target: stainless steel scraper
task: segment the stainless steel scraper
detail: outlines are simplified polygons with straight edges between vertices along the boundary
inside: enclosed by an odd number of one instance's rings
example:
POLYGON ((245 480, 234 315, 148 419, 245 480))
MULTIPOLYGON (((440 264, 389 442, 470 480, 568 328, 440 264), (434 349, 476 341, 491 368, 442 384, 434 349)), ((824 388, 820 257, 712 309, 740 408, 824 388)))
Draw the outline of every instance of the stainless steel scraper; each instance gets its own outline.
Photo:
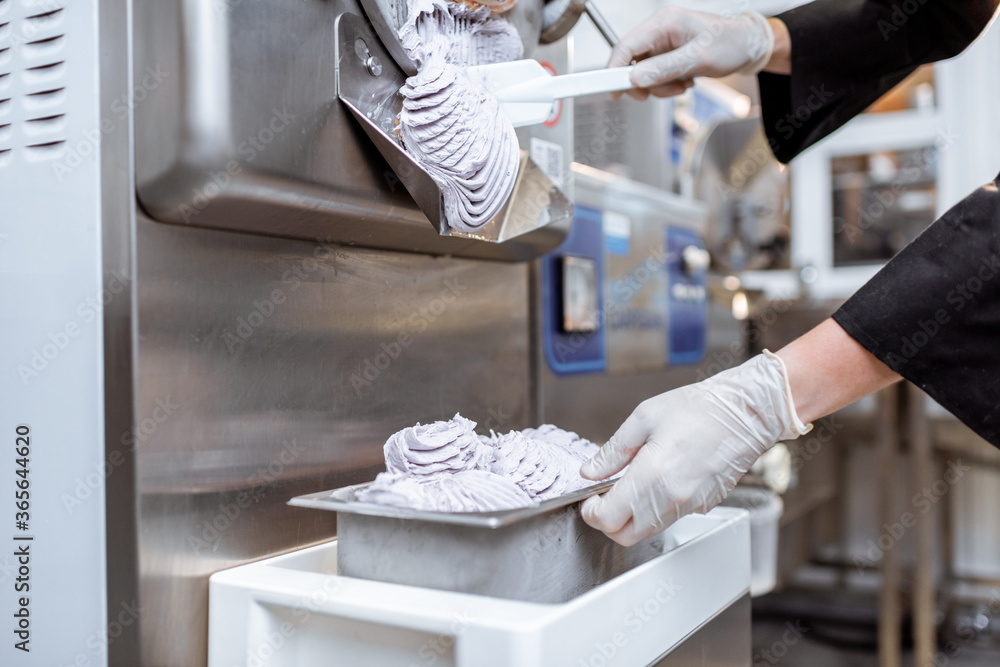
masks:
POLYGON ((467 70, 471 79, 479 82, 498 97, 515 128, 542 123, 548 118, 553 104, 559 99, 627 90, 634 87, 630 78, 632 67, 613 68, 565 75, 554 75, 536 60, 527 59, 511 62, 472 67, 467 70))

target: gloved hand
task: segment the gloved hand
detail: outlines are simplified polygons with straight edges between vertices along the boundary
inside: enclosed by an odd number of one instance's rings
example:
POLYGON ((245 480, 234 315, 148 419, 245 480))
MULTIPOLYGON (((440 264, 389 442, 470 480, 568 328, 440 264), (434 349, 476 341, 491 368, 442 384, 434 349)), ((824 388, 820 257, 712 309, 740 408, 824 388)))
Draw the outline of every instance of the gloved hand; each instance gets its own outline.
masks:
POLYGON ((728 18, 719 15, 668 7, 662 9, 627 34, 613 51, 608 67, 626 66, 634 60, 639 61, 633 70, 631 80, 638 88, 627 93, 638 99, 645 99, 650 94, 663 97, 679 94, 692 85, 693 76, 719 77, 734 73, 755 74, 763 69, 770 59, 774 44, 773 30, 767 20, 759 13, 750 11, 728 18))
POLYGON ((584 521, 626 547, 659 533, 683 516, 695 512, 704 513, 722 501, 761 454, 779 440, 793 439, 810 431, 813 425, 804 425, 795 412, 784 364, 778 356, 766 351, 738 367, 720 373, 704 381, 677 389, 644 401, 593 458, 582 467, 581 475, 594 481, 610 477, 629 465, 628 470, 605 495, 588 498, 581 507, 584 521))

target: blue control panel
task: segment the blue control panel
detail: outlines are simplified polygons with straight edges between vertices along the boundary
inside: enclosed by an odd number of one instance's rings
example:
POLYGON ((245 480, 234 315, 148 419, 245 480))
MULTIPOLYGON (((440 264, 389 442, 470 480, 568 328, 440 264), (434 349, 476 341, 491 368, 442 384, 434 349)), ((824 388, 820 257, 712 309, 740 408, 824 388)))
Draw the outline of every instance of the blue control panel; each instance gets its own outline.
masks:
POLYGON ((669 324, 667 358, 669 365, 694 364, 700 362, 706 354, 708 307, 707 268, 694 265, 685 260, 685 251, 690 248, 705 252, 705 244, 697 234, 686 229, 668 228, 666 232, 668 284, 668 320, 669 324))
POLYGON ((604 277, 605 273, 603 219, 601 211, 583 206, 576 205, 571 230, 565 242, 557 249, 542 259, 543 344, 546 359, 551 370, 557 375, 602 372, 606 369, 606 324, 604 320, 604 277), (572 275, 565 270, 574 260, 595 268, 592 288, 596 305, 595 321, 584 327, 576 327, 567 322, 565 296, 569 291, 563 280, 572 275))
POLYGON ((704 359, 707 346, 708 321, 707 254, 703 238, 689 228, 673 227, 653 216, 635 218, 577 204, 572 228, 565 243, 541 260, 543 348, 548 368, 557 376, 596 373, 620 374, 658 371, 673 366, 696 364, 704 359))

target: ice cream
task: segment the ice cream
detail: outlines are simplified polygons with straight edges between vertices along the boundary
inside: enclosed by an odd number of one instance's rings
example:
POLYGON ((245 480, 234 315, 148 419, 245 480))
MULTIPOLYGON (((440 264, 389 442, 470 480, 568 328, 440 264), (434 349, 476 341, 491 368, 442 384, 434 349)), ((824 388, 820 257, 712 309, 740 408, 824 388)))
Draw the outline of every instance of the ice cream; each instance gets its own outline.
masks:
POLYGON ((568 449, 584 457, 584 460, 589 460, 599 449, 598 445, 581 437, 577 433, 561 429, 551 424, 545 424, 535 428, 524 429, 522 433, 531 438, 548 442, 568 449))
POLYGON ((405 147, 431 175, 442 191, 448 224, 457 230, 471 232, 485 225, 497 215, 512 192, 519 166, 519 146, 514 129, 495 96, 469 79, 464 70, 468 66, 520 59, 524 47, 516 30, 503 19, 491 17, 490 8, 445 0, 409 0, 408 18, 399 33, 402 44, 419 69, 399 91, 404 99, 400 118, 400 136, 405 147))
POLYGON ((400 132, 404 145, 431 175, 442 191, 446 218, 450 226, 461 231, 474 231, 492 220, 507 201, 516 180, 519 162, 519 145, 510 122, 502 110, 496 97, 472 81, 458 68, 435 58, 403 86, 404 105, 400 117, 400 132))
POLYGON ((406 475, 422 476, 440 473, 450 473, 483 468, 483 458, 491 456, 491 450, 483 444, 475 432, 476 423, 456 415, 451 421, 440 421, 425 425, 418 424, 395 433, 384 445, 384 453, 388 472, 406 475))
POLYGON ((498 511, 532 505, 532 499, 512 481, 483 470, 467 470, 448 475, 440 475, 423 478, 391 473, 381 473, 372 484, 356 496, 359 501, 418 510, 448 512, 469 512, 498 511))
POLYGON ((516 29, 504 19, 492 16, 489 7, 450 0, 409 0, 406 20, 399 32, 401 44, 419 68, 437 56, 442 57, 447 64, 464 67, 510 61, 520 59, 523 54, 523 44, 516 29))
POLYGON ((587 459, 568 446, 528 437, 523 432, 513 431, 499 438, 493 451, 493 458, 490 464, 490 470, 513 481, 532 498, 540 501, 559 497, 592 483, 579 476, 579 469, 587 459))
POLYGON ((406 428, 390 437, 384 447, 387 471, 378 475, 374 483, 357 494, 358 501, 415 509, 452 512, 493 511, 528 506, 541 501, 559 497, 593 483, 579 476, 579 468, 599 447, 574 433, 560 429, 550 424, 496 436, 476 435, 476 423, 455 414, 454 419, 406 428))

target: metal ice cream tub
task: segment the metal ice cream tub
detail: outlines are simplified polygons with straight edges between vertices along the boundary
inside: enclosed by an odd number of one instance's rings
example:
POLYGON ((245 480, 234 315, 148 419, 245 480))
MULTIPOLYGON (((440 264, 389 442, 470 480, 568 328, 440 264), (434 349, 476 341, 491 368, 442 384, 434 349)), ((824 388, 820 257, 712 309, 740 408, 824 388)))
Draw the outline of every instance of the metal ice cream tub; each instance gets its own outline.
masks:
POLYGON ((614 482, 604 482, 567 495, 524 508, 496 512, 450 513, 411 510, 359 502, 354 497, 367 483, 295 498, 288 504, 338 512, 337 573, 343 576, 538 603, 564 603, 667 551, 662 534, 629 547, 619 545, 583 522, 578 502, 594 494, 607 490, 614 482))

